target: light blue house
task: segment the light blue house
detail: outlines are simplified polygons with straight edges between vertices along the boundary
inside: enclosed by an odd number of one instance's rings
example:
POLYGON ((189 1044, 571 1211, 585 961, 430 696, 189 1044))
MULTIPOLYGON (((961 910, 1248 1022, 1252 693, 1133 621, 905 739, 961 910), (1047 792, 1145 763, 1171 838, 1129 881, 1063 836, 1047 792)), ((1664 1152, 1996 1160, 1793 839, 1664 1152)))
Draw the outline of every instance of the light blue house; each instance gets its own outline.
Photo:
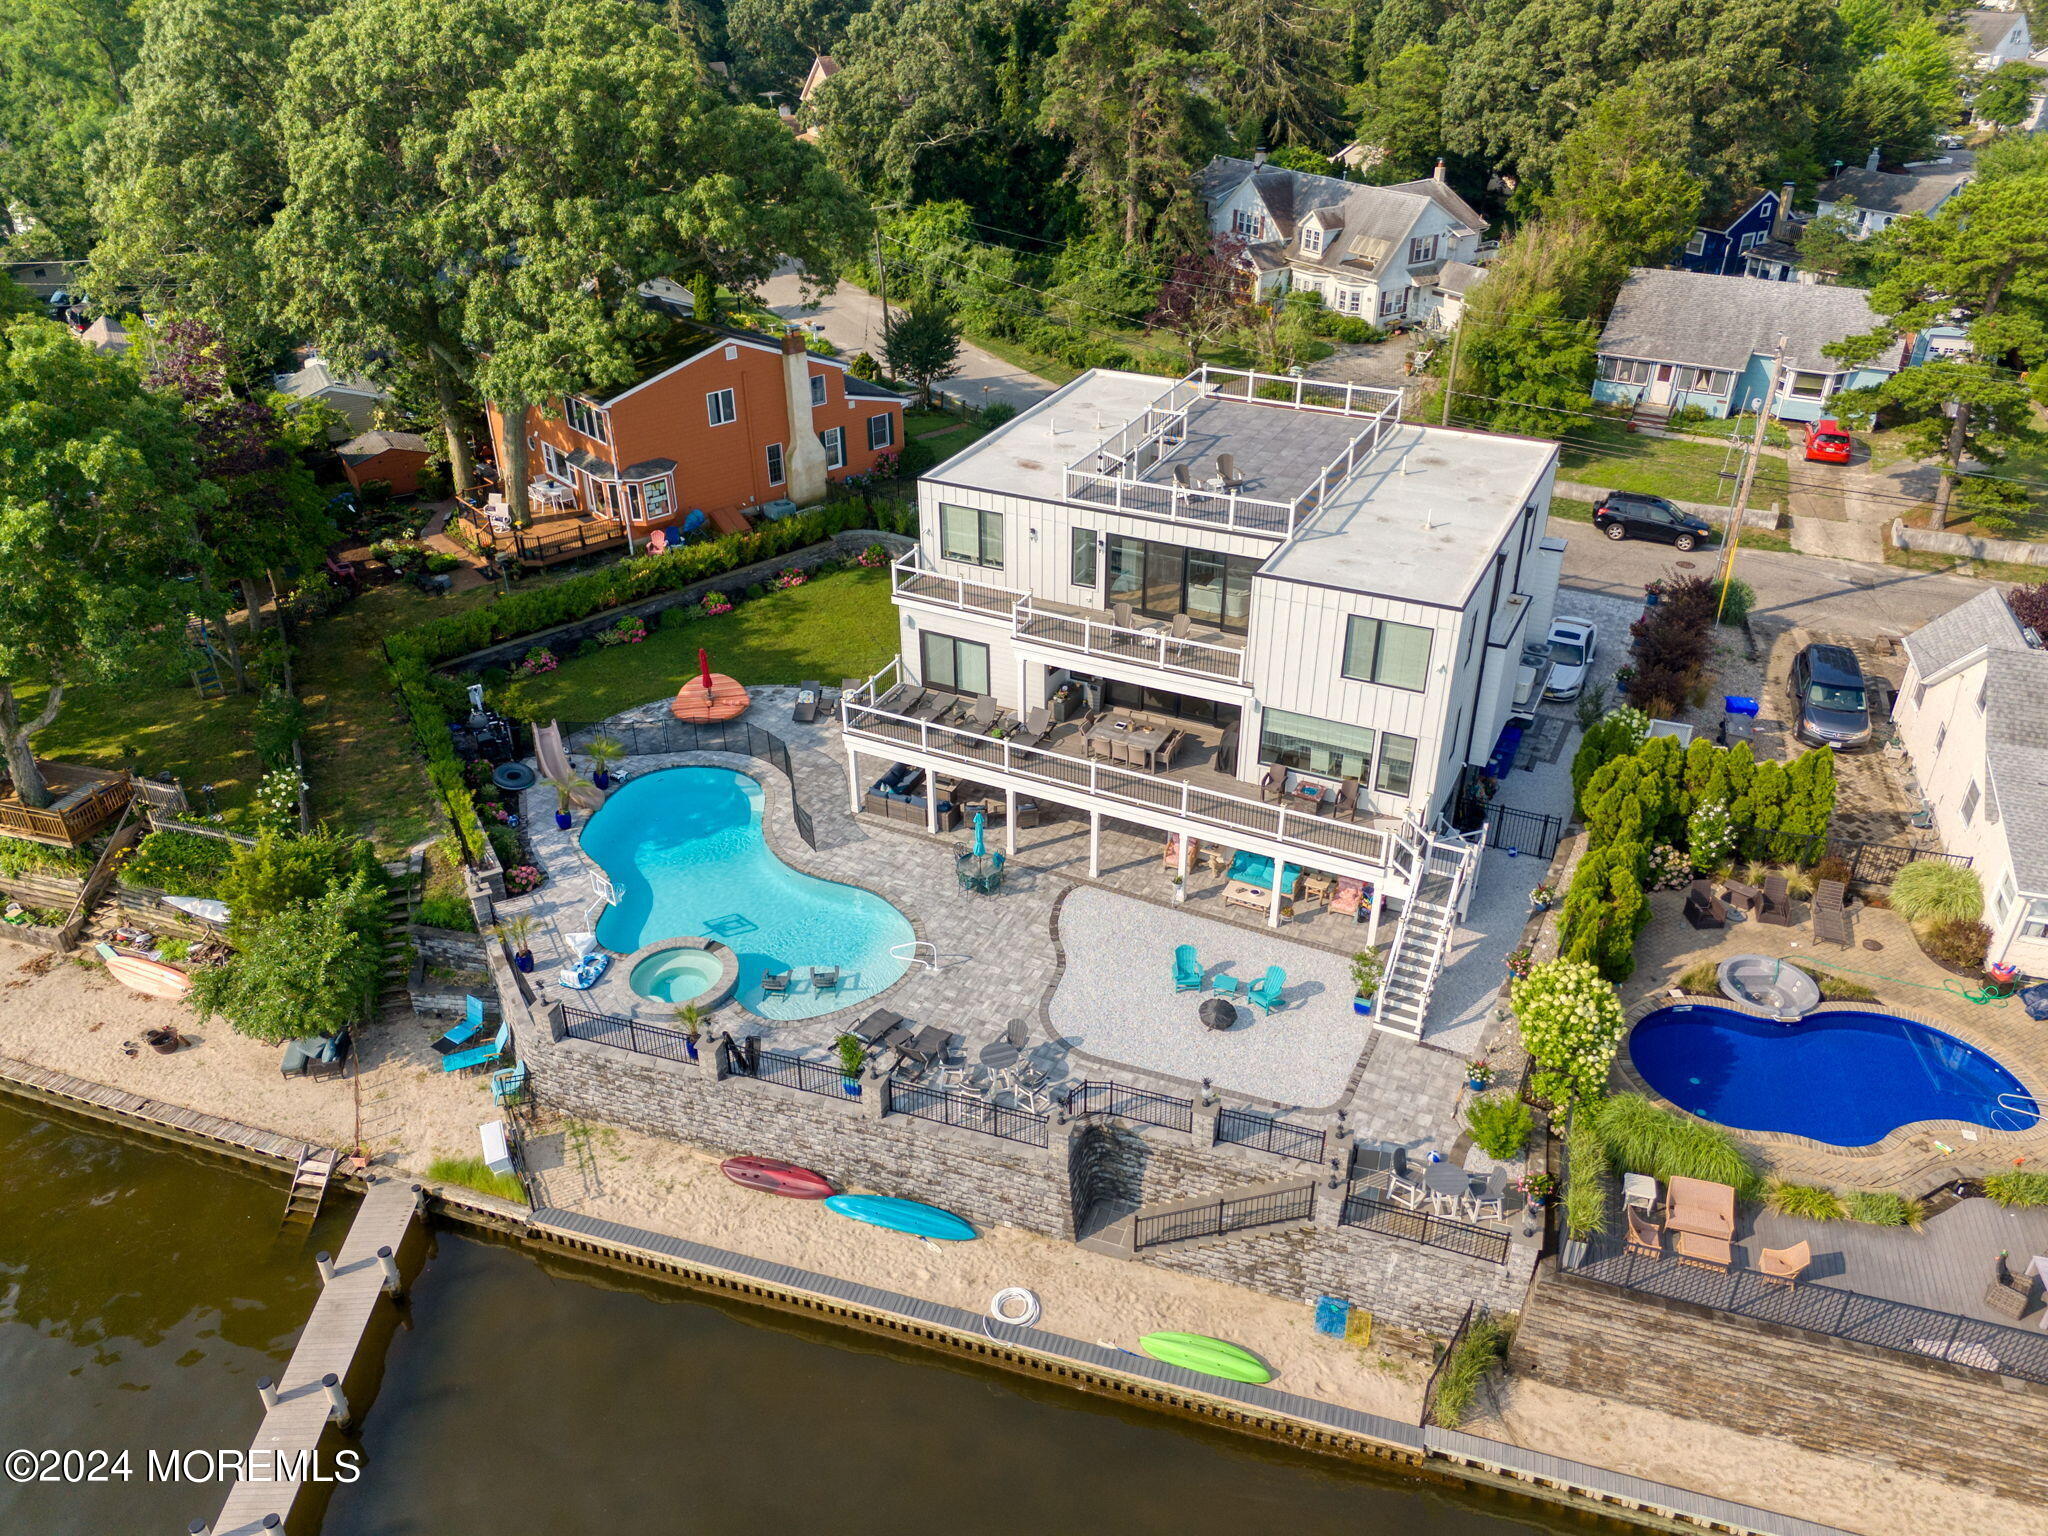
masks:
POLYGON ((1829 400, 1843 390, 1874 385, 1899 370, 1903 348, 1897 345, 1855 370, 1824 354, 1825 345, 1875 330, 1880 322, 1858 289, 1659 269, 1635 269, 1622 288, 1599 343, 1597 378, 1591 393, 1598 402, 1633 406, 1648 415, 1664 415, 1689 404, 1720 418, 1764 407, 1774 350, 1783 341, 1787 362, 1769 412, 1782 420, 1811 421, 1831 415, 1829 400))

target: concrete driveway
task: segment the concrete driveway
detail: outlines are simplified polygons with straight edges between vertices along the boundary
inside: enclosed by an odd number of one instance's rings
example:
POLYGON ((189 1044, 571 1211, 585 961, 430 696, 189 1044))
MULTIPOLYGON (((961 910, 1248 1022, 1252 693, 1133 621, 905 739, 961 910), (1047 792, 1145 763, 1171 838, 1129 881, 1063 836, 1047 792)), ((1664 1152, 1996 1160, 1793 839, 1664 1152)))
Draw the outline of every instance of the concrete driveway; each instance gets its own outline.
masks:
MULTIPOLYGON (((825 337, 849 355, 862 350, 879 359, 883 343, 882 307, 876 296, 844 282, 812 304, 804 301, 800 270, 791 265, 770 278, 761 290, 761 299, 775 314, 796 323, 817 326, 825 337)), ((1024 409, 1054 390, 1053 383, 1009 364, 971 343, 962 343, 959 373, 942 384, 939 392, 972 407, 999 401, 1024 409)))

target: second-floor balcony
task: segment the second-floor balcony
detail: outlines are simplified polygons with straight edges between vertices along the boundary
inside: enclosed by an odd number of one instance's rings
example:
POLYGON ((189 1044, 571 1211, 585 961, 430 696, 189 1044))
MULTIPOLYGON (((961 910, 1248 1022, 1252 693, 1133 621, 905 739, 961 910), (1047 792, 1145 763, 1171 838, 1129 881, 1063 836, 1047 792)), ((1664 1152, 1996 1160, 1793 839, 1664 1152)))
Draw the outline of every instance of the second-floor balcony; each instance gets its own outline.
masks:
POLYGON ((893 562, 892 583, 898 597, 1006 620, 1014 637, 1104 660, 1128 662, 1179 674, 1231 683, 1246 681, 1245 636, 1198 623, 1185 614, 1162 619, 1140 614, 1127 602, 1106 611, 1049 602, 1018 590, 934 572, 924 562, 921 550, 914 548, 893 562))

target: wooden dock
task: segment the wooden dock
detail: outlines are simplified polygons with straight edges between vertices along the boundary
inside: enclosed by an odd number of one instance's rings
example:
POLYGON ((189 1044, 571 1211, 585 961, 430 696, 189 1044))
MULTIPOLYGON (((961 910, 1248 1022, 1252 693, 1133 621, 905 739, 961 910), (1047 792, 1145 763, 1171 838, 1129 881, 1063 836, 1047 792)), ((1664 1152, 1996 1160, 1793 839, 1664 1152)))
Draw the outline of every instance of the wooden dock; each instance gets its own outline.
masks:
MULTIPOLYGON (((380 1299, 396 1276, 395 1261, 388 1267, 379 1250, 396 1256, 419 1211, 421 1199, 417 1185, 389 1180, 372 1183, 320 1295, 251 1447, 252 1463, 274 1468, 282 1458, 289 1468, 303 1458, 308 1469, 335 1408, 338 1385, 331 1391, 326 1383, 346 1380, 380 1299)), ((230 1493, 211 1536, 256 1536, 267 1529, 263 1521, 273 1514, 288 1522, 304 1480, 280 1476, 275 1480, 238 1482, 230 1493)))

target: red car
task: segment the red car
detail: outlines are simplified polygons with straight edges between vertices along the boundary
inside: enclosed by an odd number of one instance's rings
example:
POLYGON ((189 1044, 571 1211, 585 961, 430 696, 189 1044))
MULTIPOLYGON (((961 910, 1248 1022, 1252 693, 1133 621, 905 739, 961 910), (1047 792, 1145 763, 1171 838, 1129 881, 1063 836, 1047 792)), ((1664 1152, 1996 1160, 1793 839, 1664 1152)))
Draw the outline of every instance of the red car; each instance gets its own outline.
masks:
POLYGON ((1804 458, 1808 461, 1845 464, 1851 461, 1852 440, 1835 419, 1823 419, 1807 424, 1804 440, 1804 458))

